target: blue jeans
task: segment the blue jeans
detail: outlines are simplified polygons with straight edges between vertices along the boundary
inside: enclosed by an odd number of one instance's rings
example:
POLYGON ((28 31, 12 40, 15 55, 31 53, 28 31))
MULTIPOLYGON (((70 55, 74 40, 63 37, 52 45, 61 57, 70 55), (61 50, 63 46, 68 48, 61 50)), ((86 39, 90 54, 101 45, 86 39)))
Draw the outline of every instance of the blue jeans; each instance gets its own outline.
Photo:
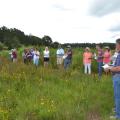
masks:
POLYGON ((102 70, 103 62, 98 62, 98 74, 100 78, 102 75, 102 70))
POLYGON ((113 76, 113 83, 114 91, 114 95, 115 105, 116 117, 120 119, 120 74, 117 74, 113 76))
POLYGON ((39 64, 39 59, 35 59, 34 61, 34 65, 38 66, 39 64))
POLYGON ((65 59, 64 62, 64 68, 66 69, 70 66, 71 62, 71 59, 65 59))

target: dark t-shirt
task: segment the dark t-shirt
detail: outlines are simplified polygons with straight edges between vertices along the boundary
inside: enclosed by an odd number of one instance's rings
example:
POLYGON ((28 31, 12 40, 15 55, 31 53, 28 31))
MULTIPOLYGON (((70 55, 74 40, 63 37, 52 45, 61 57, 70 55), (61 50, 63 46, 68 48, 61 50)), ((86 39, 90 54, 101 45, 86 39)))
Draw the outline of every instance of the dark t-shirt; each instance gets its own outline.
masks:
POLYGON ((101 48, 98 52, 98 57, 97 61, 99 62, 103 62, 103 55, 104 53, 102 49, 101 48))
POLYGON ((15 52, 12 53, 14 59, 18 58, 17 57, 17 53, 15 52))
POLYGON ((70 59, 71 61, 72 57, 72 50, 71 49, 67 51, 67 59, 70 59))

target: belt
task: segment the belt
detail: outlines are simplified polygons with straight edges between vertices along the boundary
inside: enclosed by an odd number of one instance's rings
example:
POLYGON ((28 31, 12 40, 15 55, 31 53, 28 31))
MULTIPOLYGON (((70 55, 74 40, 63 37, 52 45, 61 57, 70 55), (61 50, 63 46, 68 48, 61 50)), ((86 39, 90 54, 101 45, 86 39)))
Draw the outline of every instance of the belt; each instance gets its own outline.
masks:
POLYGON ((117 74, 113 74, 113 77, 115 77, 119 76, 120 78, 120 73, 115 73, 117 74))

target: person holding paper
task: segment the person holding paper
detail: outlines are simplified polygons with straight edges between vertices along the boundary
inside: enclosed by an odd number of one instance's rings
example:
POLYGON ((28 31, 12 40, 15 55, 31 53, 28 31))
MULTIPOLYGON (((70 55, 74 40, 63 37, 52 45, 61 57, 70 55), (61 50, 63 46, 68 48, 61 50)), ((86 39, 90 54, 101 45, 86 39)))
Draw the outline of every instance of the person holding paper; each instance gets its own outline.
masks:
POLYGON ((113 75, 113 79, 114 93, 115 107, 116 115, 114 116, 112 116, 109 118, 120 119, 120 39, 117 39, 116 42, 116 48, 118 51, 118 53, 114 66, 106 68, 105 71, 111 71, 113 75))

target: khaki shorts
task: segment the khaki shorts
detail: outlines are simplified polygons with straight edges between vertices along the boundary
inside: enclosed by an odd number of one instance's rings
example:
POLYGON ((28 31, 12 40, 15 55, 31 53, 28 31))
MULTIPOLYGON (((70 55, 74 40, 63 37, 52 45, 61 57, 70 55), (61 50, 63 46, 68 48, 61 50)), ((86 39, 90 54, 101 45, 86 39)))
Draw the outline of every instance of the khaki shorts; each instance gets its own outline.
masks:
POLYGON ((60 65, 63 63, 63 57, 57 57, 57 64, 60 65))

